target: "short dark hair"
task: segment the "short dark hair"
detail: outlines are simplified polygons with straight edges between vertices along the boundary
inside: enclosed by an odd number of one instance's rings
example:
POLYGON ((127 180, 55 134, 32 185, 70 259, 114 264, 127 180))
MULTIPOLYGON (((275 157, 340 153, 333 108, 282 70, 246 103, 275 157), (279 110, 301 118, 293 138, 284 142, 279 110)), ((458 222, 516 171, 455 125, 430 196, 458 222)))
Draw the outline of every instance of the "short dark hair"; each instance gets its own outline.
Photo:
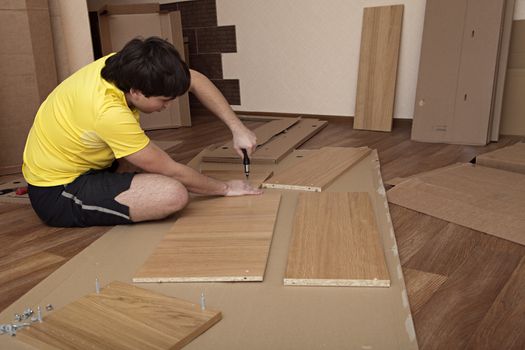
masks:
POLYGON ((157 96, 176 97, 182 95, 190 88, 190 73, 187 64, 182 60, 180 55, 172 44, 158 37, 150 37, 145 39, 141 38, 136 38, 127 43, 121 50, 106 60, 105 65, 101 72, 102 78, 114 84, 122 91, 128 92, 133 88, 141 91, 146 97, 157 96))

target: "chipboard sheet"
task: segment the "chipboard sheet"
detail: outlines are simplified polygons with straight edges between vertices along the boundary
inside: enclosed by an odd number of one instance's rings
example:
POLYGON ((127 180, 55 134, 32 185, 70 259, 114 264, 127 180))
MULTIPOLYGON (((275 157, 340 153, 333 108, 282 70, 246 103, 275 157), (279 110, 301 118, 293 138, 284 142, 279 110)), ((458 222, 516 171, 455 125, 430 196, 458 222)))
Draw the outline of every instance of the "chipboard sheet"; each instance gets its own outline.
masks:
POLYGON ((368 192, 324 192, 322 193, 299 193, 293 224, 292 235, 284 281, 284 285, 349 286, 390 287, 390 279, 386 264, 374 213, 368 192))
POLYGON ((366 147, 358 148, 330 147, 326 147, 313 151, 292 167, 286 169, 262 184, 262 188, 288 189, 320 192, 324 189, 345 171, 368 155, 370 153, 370 149, 366 147))
POLYGON ((200 305, 176 298, 170 297, 125 283, 115 281, 101 289, 99 293, 93 292, 43 317, 43 321, 17 331, 16 338, 39 349, 70 349, 131 350, 154 349, 161 350, 180 349, 220 320, 222 316, 220 312, 207 309, 202 310, 200 305))
MULTIPOLYGON (((137 285, 143 288, 198 303, 204 291, 207 307, 222 311, 223 319, 184 347, 188 350, 243 349, 259 350, 276 349, 387 349, 412 350, 418 347, 396 243, 381 176, 377 151, 372 151, 367 157, 336 179, 326 190, 332 192, 368 192, 375 215, 388 269, 392 282, 389 288, 300 287, 283 285, 294 214, 299 191, 275 190, 264 190, 268 193, 281 192, 281 200, 264 280, 260 283, 142 283, 137 285)), ((176 220, 177 216, 161 221, 115 227, 65 264, 0 314, 0 323, 10 322, 14 314, 29 306, 52 304, 58 309, 92 291, 95 277, 99 277, 102 286, 113 280, 131 281, 137 271, 152 254, 176 220)), ((276 173, 295 164, 310 151, 303 150, 289 155, 271 169, 276 173)), ((11 337, 0 337, 0 348, 14 350, 35 349, 11 337)), ((207 163, 194 168, 212 168, 207 163)), ((260 164, 255 167, 271 166, 260 164)))

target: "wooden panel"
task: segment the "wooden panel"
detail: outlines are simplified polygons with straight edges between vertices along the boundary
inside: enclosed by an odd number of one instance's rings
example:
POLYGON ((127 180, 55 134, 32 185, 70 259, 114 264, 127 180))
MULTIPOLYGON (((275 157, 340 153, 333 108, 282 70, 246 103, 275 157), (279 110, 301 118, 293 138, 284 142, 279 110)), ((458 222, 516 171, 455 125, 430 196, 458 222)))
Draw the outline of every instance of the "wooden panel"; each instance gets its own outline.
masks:
POLYGON ((44 317, 43 323, 34 323, 30 327, 17 332, 17 339, 42 349, 125 349, 180 349, 221 319, 221 313, 206 309, 202 311, 199 305, 119 282, 113 282, 98 293, 90 294, 44 317))
MULTIPOLYGON (((246 180, 243 168, 239 168, 238 170, 201 170, 202 175, 203 174, 222 181, 235 180, 246 180)), ((252 171, 251 169, 249 177, 247 180, 253 187, 259 188, 264 181, 272 174, 272 170, 262 170, 252 171)))
POLYGON ((180 213, 180 217, 139 271, 135 275, 133 282, 185 282, 208 281, 262 281, 263 279, 274 227, 280 200, 280 193, 266 193, 258 196, 204 198, 192 201, 189 206, 180 213))
MULTIPOLYGON (((295 124, 299 122, 300 118, 278 118, 280 119, 272 120, 253 130, 257 138, 257 146, 263 145, 276 135, 280 134, 295 124)), ((211 152, 205 156, 204 161, 208 161, 207 158, 216 158, 220 159, 225 158, 233 158, 240 162, 242 162, 233 148, 233 142, 231 141, 211 152)), ((257 151, 251 156, 255 160, 257 151)))
POLYGON ((525 206, 525 175, 471 164, 463 164, 462 166, 450 167, 446 170, 440 169, 405 181, 388 191, 388 198, 390 202, 430 215, 521 244, 525 244, 525 237, 522 232, 525 225, 525 218, 522 211, 525 206))
POLYGON ((284 281, 284 285, 352 286, 367 286, 386 287, 390 286, 390 279, 372 205, 368 193, 360 192, 339 193, 324 192, 320 193, 300 193, 293 225, 292 235, 284 281))
POLYGON ((389 6, 372 7, 364 9, 360 55, 357 89, 356 108, 354 123, 354 129, 360 129, 382 131, 391 131, 394 108, 395 91, 404 5, 399 5, 389 6))
POLYGON ((370 148, 353 148, 331 147, 326 147, 311 153, 298 164, 285 170, 263 183, 262 188, 274 188, 313 191, 319 192, 323 190, 344 172, 367 156, 370 152, 370 148))
MULTIPOLYGON (((302 118, 298 122, 283 133, 278 134, 255 151, 250 158, 252 163, 266 164, 270 164, 278 162, 300 145, 310 138, 327 125, 327 121, 321 121, 316 119, 302 118)), ((218 162, 241 163, 241 158, 229 150, 227 154, 219 153, 213 151, 206 153, 203 157, 203 161, 208 162, 218 162)))

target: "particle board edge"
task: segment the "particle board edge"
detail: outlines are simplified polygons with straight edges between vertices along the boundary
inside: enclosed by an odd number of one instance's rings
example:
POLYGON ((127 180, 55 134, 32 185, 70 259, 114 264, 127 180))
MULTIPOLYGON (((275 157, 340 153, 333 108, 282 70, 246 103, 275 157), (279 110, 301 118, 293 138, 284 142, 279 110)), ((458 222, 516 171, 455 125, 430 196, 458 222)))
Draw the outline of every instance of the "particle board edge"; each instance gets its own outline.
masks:
POLYGON ((339 287, 390 287, 390 280, 381 280, 377 279, 371 280, 347 279, 304 279, 284 278, 283 281, 285 286, 316 286, 339 287))

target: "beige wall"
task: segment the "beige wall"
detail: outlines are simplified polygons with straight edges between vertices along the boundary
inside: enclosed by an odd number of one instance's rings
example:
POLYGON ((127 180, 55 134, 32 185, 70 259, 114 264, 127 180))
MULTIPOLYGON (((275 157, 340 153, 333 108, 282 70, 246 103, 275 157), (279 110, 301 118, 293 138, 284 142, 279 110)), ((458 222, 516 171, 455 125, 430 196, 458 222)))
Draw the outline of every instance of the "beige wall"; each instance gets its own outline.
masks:
MULTIPOLYGON (((423 25, 424 21, 425 0, 332 0, 328 1, 310 0, 217 0, 218 25, 236 25, 237 53, 223 54, 224 78, 240 79, 241 106, 234 106, 235 110, 354 116, 363 7, 403 3, 405 7, 396 94, 394 118, 412 118, 413 112, 423 25)), ((90 10, 98 9, 103 3, 156 2, 151 0, 134 1, 130 0, 87 0, 90 10)), ((525 19, 525 0, 516 0, 515 19, 525 19)), ((168 3, 173 1, 160 1, 160 3, 168 3)))

